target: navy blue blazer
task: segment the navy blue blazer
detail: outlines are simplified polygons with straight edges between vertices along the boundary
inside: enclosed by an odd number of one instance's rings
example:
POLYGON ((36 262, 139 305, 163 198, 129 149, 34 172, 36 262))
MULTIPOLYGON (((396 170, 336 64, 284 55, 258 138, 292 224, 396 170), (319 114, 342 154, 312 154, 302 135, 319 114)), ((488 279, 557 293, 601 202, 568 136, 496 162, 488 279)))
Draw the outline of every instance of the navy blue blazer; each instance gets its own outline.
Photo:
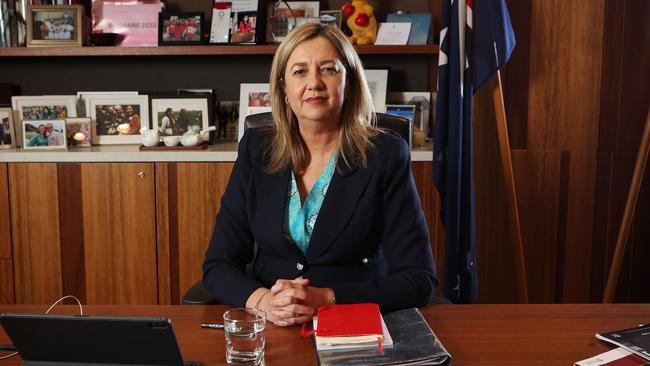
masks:
POLYGON ((283 221, 291 170, 278 174, 269 174, 264 171, 262 154, 269 134, 261 129, 247 129, 239 145, 238 154, 227 188, 221 200, 221 207, 203 266, 203 283, 220 302, 243 307, 253 291, 262 286, 269 288, 279 279, 292 279, 301 276, 310 280, 312 286, 333 288, 337 303, 375 302, 379 304, 383 312, 427 304, 434 295, 436 280, 428 230, 414 182, 410 165, 410 151, 402 138, 388 133, 379 133, 373 140, 375 147, 370 153, 367 169, 349 168, 340 160, 332 179, 319 213, 306 254, 302 253, 296 245, 286 240, 283 234, 283 221), (252 275, 246 275, 246 265, 254 259, 254 241, 259 244, 252 275))

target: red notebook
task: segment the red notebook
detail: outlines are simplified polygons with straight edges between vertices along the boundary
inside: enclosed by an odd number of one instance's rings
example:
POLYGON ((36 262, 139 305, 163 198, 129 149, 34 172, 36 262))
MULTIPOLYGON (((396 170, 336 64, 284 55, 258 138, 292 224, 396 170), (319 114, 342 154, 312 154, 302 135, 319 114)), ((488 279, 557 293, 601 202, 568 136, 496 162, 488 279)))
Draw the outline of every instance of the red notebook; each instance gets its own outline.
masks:
POLYGON ((378 304, 364 303, 362 304, 324 305, 319 307, 314 331, 305 334, 303 327, 303 336, 315 333, 317 345, 333 346, 342 345, 368 346, 373 344, 382 350, 382 341, 384 338, 384 330, 378 304))

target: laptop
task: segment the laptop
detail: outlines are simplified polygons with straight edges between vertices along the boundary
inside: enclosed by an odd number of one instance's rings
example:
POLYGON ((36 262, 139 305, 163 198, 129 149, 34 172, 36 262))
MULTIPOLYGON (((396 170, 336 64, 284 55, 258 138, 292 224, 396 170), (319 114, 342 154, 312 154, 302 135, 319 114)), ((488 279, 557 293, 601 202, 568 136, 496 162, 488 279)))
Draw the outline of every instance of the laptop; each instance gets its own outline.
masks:
POLYGON ((138 365, 165 366, 202 365, 196 362, 183 362, 170 319, 165 318, 100 316, 58 315, 29 314, 24 313, 0 313, 0 323, 23 359, 23 365, 29 366, 70 365, 80 366, 85 365, 138 365))

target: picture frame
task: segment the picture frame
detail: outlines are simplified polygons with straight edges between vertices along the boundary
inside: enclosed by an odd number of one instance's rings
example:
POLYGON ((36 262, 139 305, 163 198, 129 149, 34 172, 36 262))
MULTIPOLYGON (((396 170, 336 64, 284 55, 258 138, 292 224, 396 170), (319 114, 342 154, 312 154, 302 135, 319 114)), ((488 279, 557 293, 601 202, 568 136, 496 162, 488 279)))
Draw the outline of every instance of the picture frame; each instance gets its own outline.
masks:
POLYGON ((381 112, 385 111, 387 93, 388 75, 388 69, 364 69, 365 73, 366 79, 372 98, 374 107, 376 112, 381 112))
POLYGON ((159 25, 158 42, 159 46, 174 45, 200 45, 205 43, 203 37, 205 23, 204 18, 205 16, 203 12, 161 12, 159 15, 158 27, 159 25))
POLYGON ((84 32, 83 25, 83 20, 84 14, 83 5, 27 5, 27 47, 82 47, 84 32))
POLYGON ((90 117, 89 110, 88 99, 93 96, 99 96, 106 95, 104 96, 127 95, 138 95, 138 91, 77 91, 77 117, 90 117))
POLYGON ((416 107, 415 105, 403 104, 387 104, 385 109, 385 113, 406 118, 413 122, 415 117, 415 113, 416 107))
POLYGON ((433 120, 435 104, 435 99, 436 93, 426 92, 392 92, 388 94, 388 102, 391 104, 409 104, 415 106, 415 114, 413 122, 414 127, 424 131, 427 137, 431 137, 433 129, 433 120))
POLYGON ((8 108, 0 108, 0 148, 3 149, 13 148, 16 147, 16 138, 14 122, 13 113, 12 109, 7 107, 8 108))
POLYGON ((12 108, 14 115, 14 122, 16 135, 15 140, 17 146, 22 146, 22 127, 21 122, 25 120, 50 119, 63 119, 77 116, 76 99, 76 95, 47 95, 45 96, 14 96, 11 98, 12 102, 12 108))
POLYGON ((305 24, 311 21, 315 21, 320 22, 320 1, 277 1, 268 3, 267 14, 266 41, 269 43, 280 43, 289 32, 299 25, 305 24), (303 19, 308 17, 309 20, 303 19))
POLYGON ((67 149, 67 140, 65 119, 54 119, 50 120, 26 120, 22 121, 22 136, 24 136, 22 143, 23 149, 27 150, 36 149, 67 149))
POLYGON ((244 123, 245 119, 247 116, 260 113, 271 112, 270 87, 269 83, 241 83, 240 88, 239 115, 238 132, 238 141, 240 141, 243 136, 245 128, 244 123))
POLYGON ((324 25, 330 25, 335 27, 341 30, 343 16, 341 10, 321 10, 320 13, 320 23, 324 25))
POLYGON ((182 135, 192 127, 197 134, 201 130, 205 130, 209 127, 211 118, 210 113, 210 98, 206 96, 191 96, 188 95, 180 97, 151 97, 151 119, 153 128, 161 130, 161 135, 182 135))
POLYGON ((92 147, 92 119, 89 117, 79 117, 75 118, 69 118, 65 120, 66 130, 66 135, 68 146, 75 147, 92 147))
POLYGON ((149 119, 149 99, 147 95, 97 95, 89 97, 87 103, 90 116, 92 120, 92 126, 93 144, 139 144, 141 141, 140 130, 144 127, 150 128, 149 119))
POLYGON ((233 140, 237 141, 239 137, 239 100, 235 101, 219 101, 217 111, 217 131, 215 135, 215 141, 226 140, 233 140))

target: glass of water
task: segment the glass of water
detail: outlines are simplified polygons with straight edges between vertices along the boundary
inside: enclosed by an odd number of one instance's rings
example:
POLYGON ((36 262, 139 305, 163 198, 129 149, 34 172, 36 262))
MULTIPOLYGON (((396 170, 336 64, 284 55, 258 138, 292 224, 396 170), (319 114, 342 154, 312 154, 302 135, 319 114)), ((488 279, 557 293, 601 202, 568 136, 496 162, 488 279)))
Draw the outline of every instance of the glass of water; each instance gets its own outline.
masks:
POLYGON ((261 364, 264 358, 265 337, 266 315, 264 311, 254 309, 240 308, 235 308, 223 313, 224 320, 226 356, 227 363, 233 363, 257 365, 261 364))

